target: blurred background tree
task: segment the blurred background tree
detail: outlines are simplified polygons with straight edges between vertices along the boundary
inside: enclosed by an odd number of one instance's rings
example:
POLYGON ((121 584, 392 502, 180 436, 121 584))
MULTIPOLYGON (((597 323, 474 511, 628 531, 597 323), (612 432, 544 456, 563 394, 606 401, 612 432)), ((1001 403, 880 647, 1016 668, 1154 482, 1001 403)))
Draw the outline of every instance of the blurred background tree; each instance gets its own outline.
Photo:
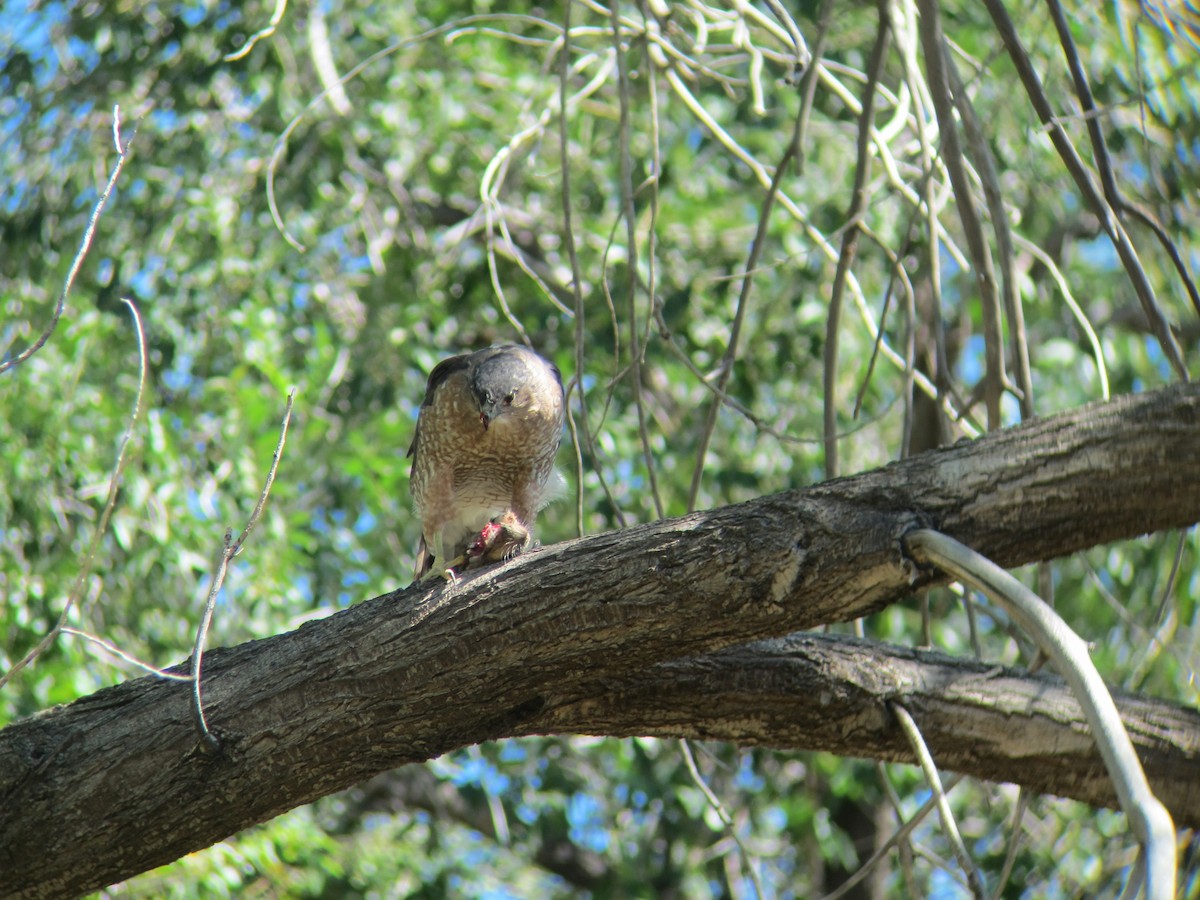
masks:
MULTIPOLYGON (((224 530, 246 522, 268 467, 288 387, 298 387, 295 421, 268 511, 220 595, 210 643, 228 644, 276 633, 407 583, 418 529, 409 508, 406 451, 427 373, 442 356, 502 341, 527 341, 558 364, 570 386, 571 434, 560 460, 573 492, 542 517, 544 543, 806 485, 988 429, 1177 378, 1110 241, 1041 125, 985 6, 951 1, 940 7, 952 61, 983 138, 967 148, 967 179, 1002 280, 1023 312, 1023 332, 1004 308, 1001 334, 991 331, 941 141, 915 4, 792 4, 783 19, 747 3, 586 3, 558 6, 429 3, 9 2, 0 10, 0 351, 12 357, 41 333, 113 161, 113 105, 133 149, 55 333, 40 353, 0 378, 0 664, 6 671, 52 628, 82 566, 137 387, 137 341, 123 296, 140 308, 148 340, 148 398, 114 515, 70 625, 157 666, 186 657, 224 530), (995 187, 1014 246, 1006 258, 985 195, 995 187), (819 62, 802 71, 792 23, 819 62), (1008 374, 988 381, 989 347, 1008 374), (826 330, 834 296, 842 309, 837 329, 826 330), (796 152, 768 190, 795 133, 796 152)), ((393 774, 294 812, 109 891, 117 896, 735 896, 808 897, 836 887, 926 798, 915 770, 818 755, 701 745, 696 764, 730 813, 741 850, 702 793, 676 744, 649 739, 539 738, 475 748, 393 774)), ((1193 270, 1200 222, 1200 18, 1187 4, 1121 3, 1066 11, 1098 112, 1083 113, 1048 5, 1008 4, 1060 124, 1091 167, 1101 166, 1087 128, 1098 125, 1122 192, 1156 219, 1193 270)), ((1088 641, 1107 680, 1163 698, 1197 702, 1199 545, 1193 532, 1110 545, 1026 574, 1088 641)), ((991 889, 1005 897, 1117 895, 1136 849, 1121 815, 993 784, 965 783, 952 796, 966 840, 991 889)), ((1003 627, 944 589, 931 594, 927 629, 915 602, 860 623, 868 638, 947 649, 1012 664, 1029 658, 1003 627)), ((0 725, 140 673, 95 643, 68 633, 0 694, 0 725)), ((932 818, 844 896, 958 896, 966 889, 932 818)), ((1187 281, 1146 226, 1130 225, 1146 275, 1185 361, 1195 359, 1200 328, 1187 281)), ((1200 854, 1194 837, 1182 856, 1184 892, 1197 890, 1200 854)))

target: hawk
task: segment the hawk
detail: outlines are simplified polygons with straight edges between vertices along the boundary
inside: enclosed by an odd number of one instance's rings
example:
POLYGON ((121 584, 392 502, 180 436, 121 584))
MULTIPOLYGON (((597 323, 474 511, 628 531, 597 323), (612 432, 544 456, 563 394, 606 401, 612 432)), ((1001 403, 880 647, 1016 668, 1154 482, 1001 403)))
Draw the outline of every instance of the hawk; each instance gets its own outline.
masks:
POLYGON ((422 531, 414 574, 419 581, 438 575, 455 581, 454 567, 502 560, 522 551, 532 542, 532 528, 538 511, 553 498, 563 481, 553 467, 564 419, 564 392, 559 369, 535 353, 521 346, 505 345, 444 359, 431 371, 409 454, 412 458, 410 488, 422 531))

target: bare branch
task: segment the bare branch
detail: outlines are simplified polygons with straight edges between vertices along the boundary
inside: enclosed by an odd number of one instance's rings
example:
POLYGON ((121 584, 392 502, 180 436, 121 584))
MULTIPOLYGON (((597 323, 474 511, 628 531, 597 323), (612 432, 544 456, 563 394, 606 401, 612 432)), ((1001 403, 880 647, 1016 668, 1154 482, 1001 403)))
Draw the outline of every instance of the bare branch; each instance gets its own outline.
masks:
POLYGON ((0 375, 24 362, 44 346, 54 332, 64 310, 67 298, 90 247, 101 214, 116 184, 127 159, 129 149, 136 134, 136 130, 122 146, 120 135, 120 106, 113 106, 113 135, 117 158, 106 184, 91 213, 82 239, 59 294, 51 320, 34 344, 10 359, 0 361, 0 375))
POLYGON ((710 806, 718 815, 737 847, 742 861, 756 889, 756 896, 761 898, 766 896, 758 873, 758 863, 745 846, 737 832, 735 824, 722 803, 707 783, 698 769, 688 741, 681 738, 679 745, 689 772, 694 782, 704 795, 710 806))
POLYGON ((954 188, 955 202, 970 251, 981 304, 984 327, 986 368, 983 389, 989 430, 1001 426, 1000 402, 1005 378, 998 292, 990 249, 985 238, 970 182, 967 175, 950 93, 949 60, 937 0, 921 0, 919 21, 921 41, 928 71, 928 81, 942 139, 942 156, 954 188))
POLYGON ((1168 255, 1198 314, 1200 314, 1200 293, 1177 246, 1155 216, 1141 204, 1131 202, 1119 188, 1101 125, 1101 120, 1063 9, 1058 0, 1048 0, 1048 6, 1066 58, 1088 130, 1095 162, 1099 173, 1105 197, 1117 213, 1132 215, 1152 231, 1168 255))
POLYGON ((957 858, 967 877, 968 884, 976 900, 984 900, 986 893, 978 871, 966 850, 952 812, 935 763, 917 725, 907 710, 901 704, 895 703, 890 706, 913 749, 930 789, 934 796, 945 834, 957 858))
POLYGON ((149 664, 132 656, 110 642, 90 633, 69 627, 62 627, 63 634, 79 637, 99 647, 107 653, 133 666, 162 678, 171 680, 190 681, 190 676, 186 676, 175 674, 149 664))
POLYGON ((741 332, 749 304, 753 280, 767 235, 772 209, 782 180, 798 150, 804 111, 803 106, 795 119, 792 135, 764 197, 755 234, 745 268, 742 274, 737 306, 727 345, 718 368, 718 374, 700 438, 686 508, 690 511, 695 509, 703 474, 706 469, 706 458, 718 415, 733 371, 741 332))
POLYGON ((1000 179, 990 145, 951 55, 947 53, 944 60, 955 107, 959 112, 966 140, 966 148, 972 157, 981 182, 995 237, 1001 276, 1000 286, 1010 333, 1022 418, 1034 415, 1034 393, 1030 364, 1028 341, 1021 299, 1018 292, 1012 232, 1001 192, 1000 179))
POLYGON ((250 53, 254 46, 260 41, 273 35, 286 12, 287 0, 276 0, 274 10, 268 24, 252 35, 240 49, 226 55, 223 61, 230 62, 240 60, 250 53))
POLYGON ((116 503, 118 492, 128 460, 128 450, 142 413, 146 374, 146 341, 140 314, 135 304, 129 298, 121 298, 129 309, 136 329, 139 355, 139 376, 134 408, 123 436, 109 482, 107 497, 102 513, 90 540, 85 558, 57 622, 46 636, 20 660, 0 677, 1 690, 14 676, 31 663, 55 641, 65 626, 71 611, 82 597, 92 570, 100 542, 106 532, 116 503))
POLYGON ((1001 0, 984 0, 1036 112, 1084 200, 1096 215, 1113 244, 1131 281, 1156 338, 1176 374, 1184 381, 1189 377, 1181 352, 1134 247, 1113 209, 1096 185, 1090 173, 1052 109, 1039 77, 1001 0))
POLYGON ((827 317, 824 353, 823 403, 824 425, 824 466, 827 479, 838 475, 837 437, 837 422, 838 404, 836 392, 840 320, 844 292, 856 255, 859 232, 858 221, 866 210, 867 198, 866 186, 870 173, 870 155, 871 135, 874 125, 876 91, 891 37, 891 24, 886 0, 877 3, 878 21, 876 36, 868 64, 867 82, 864 89, 858 127, 856 167, 851 202, 846 215, 847 222, 838 256, 827 317))
POLYGON ((626 227, 627 310, 630 339, 630 382, 637 414, 639 436, 656 516, 662 518, 665 514, 647 428, 642 373, 643 362, 636 302, 639 277, 639 263, 632 177, 632 155, 630 145, 630 125, 631 105, 628 64, 624 50, 619 22, 619 0, 612 0, 612 38, 618 73, 621 215, 626 227))
POLYGON ((232 532, 227 530, 224 537, 224 546, 211 580, 205 606, 195 639, 190 669, 190 678, 192 689, 192 710, 196 728, 210 750, 219 750, 219 740, 208 727, 203 707, 201 692, 201 671, 203 652, 217 597, 232 559, 238 555, 263 512, 280 463, 292 412, 296 391, 294 387, 288 395, 278 440, 264 485, 254 509, 244 528, 236 540, 232 540, 232 532))

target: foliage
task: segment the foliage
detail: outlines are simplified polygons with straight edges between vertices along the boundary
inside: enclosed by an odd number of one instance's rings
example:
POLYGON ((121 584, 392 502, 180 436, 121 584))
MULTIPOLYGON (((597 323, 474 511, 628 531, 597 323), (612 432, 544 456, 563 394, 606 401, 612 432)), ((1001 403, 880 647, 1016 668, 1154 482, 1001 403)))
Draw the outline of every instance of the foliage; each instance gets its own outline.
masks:
MULTIPOLYGON (((186 657, 224 530, 245 525, 269 466, 288 387, 298 387, 297 411, 268 510, 221 592, 209 643, 223 645, 275 633, 406 583, 417 532, 408 504, 406 450, 428 370, 450 352, 526 337, 570 378, 574 442, 560 457, 574 493, 545 514, 539 536, 549 542, 813 483, 832 469, 821 451, 826 320, 854 182, 862 80, 879 18, 874 8, 833 3, 800 160, 785 169, 745 301, 739 295, 770 181, 802 106, 785 31, 766 13, 688 4, 625 4, 620 56, 605 7, 576 3, 563 88, 562 8, 373 1, 288 6, 277 30, 234 61, 226 58, 269 20, 274 4, 59 1, 0 10, 0 128, 0 349, 15 355, 43 330, 113 160, 113 105, 132 153, 50 342, 0 381, 1 666, 6 670, 48 633, 72 590, 96 527, 137 389, 137 342, 122 296, 136 302, 147 329, 147 403, 112 520, 68 624, 160 667, 186 657), (716 384, 754 419, 724 404, 707 426, 716 384), (333 92, 322 54, 347 79, 333 92), (726 365, 735 318, 741 337, 726 365)), ((525 740, 458 753, 427 768, 466 801, 463 814, 370 802, 369 785, 296 811, 121 887, 130 896, 267 893, 295 896, 744 896, 754 889, 742 857, 671 743, 568 738, 525 740)), ((845 297, 833 390, 841 472, 873 467, 940 438, 910 371, 942 381, 962 416, 943 426, 952 439, 987 424, 981 406, 964 409, 985 372, 984 318, 955 205, 944 206, 937 245, 913 199, 926 196, 924 153, 936 152, 936 120, 902 67, 907 46, 918 59, 914 5, 898 4, 875 111, 876 136, 853 284, 845 297), (914 293, 892 277, 892 255, 902 260, 914 293), (878 321, 887 347, 872 363, 878 321)), ((1034 114, 982 5, 949 2, 941 14, 1001 179, 1008 218, 1021 237, 1013 271, 1024 312, 1037 415, 1172 378, 1113 251, 1034 114), (1081 311, 1073 313, 1047 261, 1060 268, 1081 311), (1105 368, 1095 361, 1087 330, 1096 332, 1105 368)), ((1200 164, 1196 23, 1158 5, 1117 4, 1075 14, 1071 22, 1123 190, 1154 213, 1194 268, 1200 164)), ((905 819, 926 799, 914 771, 828 757, 704 746, 699 762, 772 896, 807 896, 839 882, 866 860, 893 793, 905 819)), ((1196 536, 1165 535, 1099 549, 1028 577, 1052 591, 1111 682, 1195 703, 1200 585, 1196 536)), ((1009 826, 1017 792, 1007 787, 965 783, 952 795, 966 837, 992 888, 1015 841, 1015 866, 1003 896, 1116 895, 1135 846, 1117 815, 1035 797, 1015 837, 1009 826)), ((64 635, 0 695, 0 725, 139 673, 80 636, 64 635)), ((1011 11, 1071 140, 1095 163, 1060 47, 1043 6, 1023 3, 1011 11)), ((879 877, 886 893, 957 895, 952 855, 931 816, 879 877)), ((1156 296, 1193 359, 1200 332, 1182 281, 1148 230, 1132 229, 1156 296)), ((932 597, 932 640, 951 652, 972 652, 964 600, 946 591, 932 597)), ((864 623, 867 635, 904 644, 921 640, 916 603, 864 623)), ((1013 663, 1024 651, 993 612, 975 612, 986 657, 1013 663)), ((823 11, 804 3, 796 24, 815 47, 823 11)), ((949 204, 946 176, 936 170, 931 197, 949 204)), ((1002 404, 1005 425, 1022 415, 1012 390, 1002 404)))

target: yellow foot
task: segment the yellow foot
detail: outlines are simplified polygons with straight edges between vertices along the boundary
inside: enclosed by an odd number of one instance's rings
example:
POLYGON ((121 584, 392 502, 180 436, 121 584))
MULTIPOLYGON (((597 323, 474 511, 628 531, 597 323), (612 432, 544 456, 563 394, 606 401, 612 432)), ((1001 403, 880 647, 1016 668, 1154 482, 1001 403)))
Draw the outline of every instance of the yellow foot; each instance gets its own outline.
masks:
POLYGON ((458 583, 458 578, 457 574, 454 570, 455 567, 464 565, 467 561, 466 556, 461 554, 448 562, 441 568, 435 565, 421 577, 420 582, 423 583, 438 577, 444 579, 447 583, 454 584, 458 583))

